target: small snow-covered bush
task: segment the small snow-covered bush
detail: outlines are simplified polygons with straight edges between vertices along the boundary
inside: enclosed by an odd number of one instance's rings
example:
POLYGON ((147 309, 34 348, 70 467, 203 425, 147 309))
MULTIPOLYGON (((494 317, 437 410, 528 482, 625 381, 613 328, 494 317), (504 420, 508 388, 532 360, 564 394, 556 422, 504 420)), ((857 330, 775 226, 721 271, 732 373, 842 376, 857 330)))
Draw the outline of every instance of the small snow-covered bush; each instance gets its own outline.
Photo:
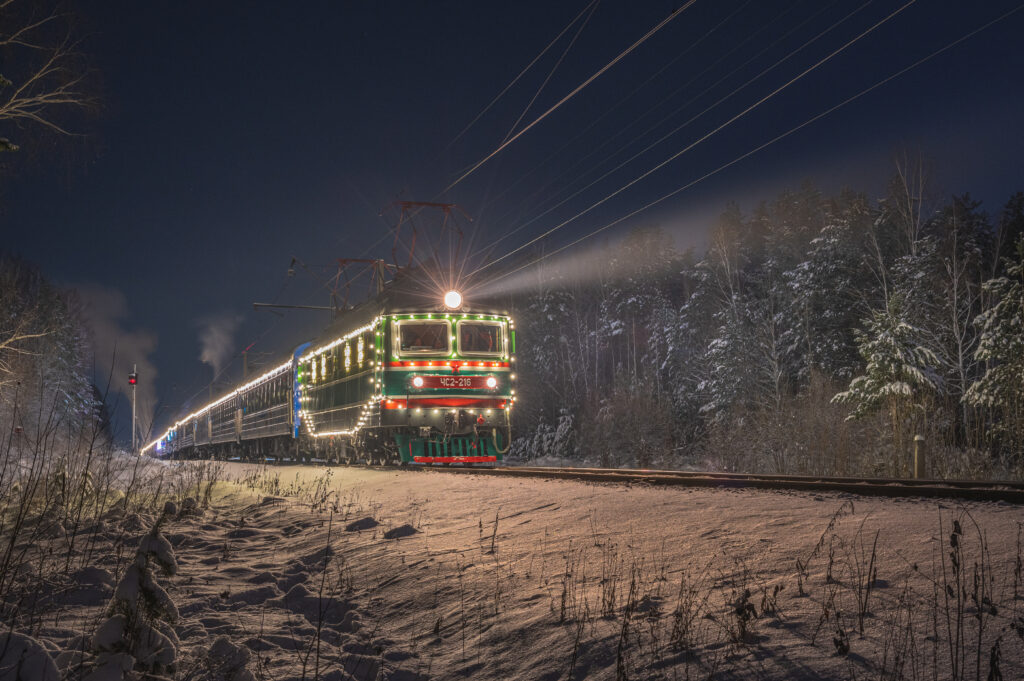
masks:
POLYGON ((172 502, 168 502, 149 533, 142 537, 133 562, 127 569, 117 585, 108 613, 109 618, 99 628, 93 638, 93 648, 96 654, 95 669, 86 681, 104 681, 124 678, 133 669, 151 674, 174 673, 179 641, 172 625, 178 620, 178 610, 166 591, 156 580, 155 569, 167 576, 177 573, 177 564, 172 547, 161 531, 166 520, 176 514, 177 509, 172 502))
POLYGON ((245 647, 234 645, 225 636, 220 636, 214 641, 209 650, 204 656, 201 663, 207 673, 202 677, 208 681, 255 681, 255 677, 247 668, 251 655, 250 651, 245 647))
POLYGON ((8 631, 0 636, 0 679, 7 681, 59 681, 60 675, 54 662, 43 646, 36 640, 24 634, 8 631))

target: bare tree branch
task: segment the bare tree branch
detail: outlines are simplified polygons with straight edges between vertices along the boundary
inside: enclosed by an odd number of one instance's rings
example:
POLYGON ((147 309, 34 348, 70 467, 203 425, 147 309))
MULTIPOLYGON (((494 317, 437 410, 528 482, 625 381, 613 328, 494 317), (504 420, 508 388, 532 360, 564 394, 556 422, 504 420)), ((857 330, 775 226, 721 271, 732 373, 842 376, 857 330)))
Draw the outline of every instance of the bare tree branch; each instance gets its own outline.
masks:
MULTIPOLYGON (((38 5, 17 0, 3 0, 0 5, 0 49, 4 52, 6 73, 0 74, 0 133, 7 127, 18 130, 27 125, 36 126, 63 135, 75 134, 61 118, 71 111, 84 109, 93 104, 84 87, 84 72, 79 66, 79 42, 72 37, 68 15, 53 11, 39 15, 38 5)), ((16 151, 19 146, 0 134, 0 151, 16 151)))

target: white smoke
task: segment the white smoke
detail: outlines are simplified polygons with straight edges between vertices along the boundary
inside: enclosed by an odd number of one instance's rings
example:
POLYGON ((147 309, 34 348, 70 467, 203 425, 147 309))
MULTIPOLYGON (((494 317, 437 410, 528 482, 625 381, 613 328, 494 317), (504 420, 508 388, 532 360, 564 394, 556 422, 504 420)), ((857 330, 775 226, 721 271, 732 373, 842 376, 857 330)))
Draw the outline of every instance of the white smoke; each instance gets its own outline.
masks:
MULTIPOLYGON (((95 382, 100 391, 105 391, 109 382, 108 402, 113 403, 111 396, 119 392, 124 398, 117 411, 124 417, 124 409, 127 404, 127 417, 130 421, 132 390, 128 382, 128 375, 135 367, 139 378, 136 387, 137 417, 140 433, 146 434, 151 426, 156 403, 156 380, 158 372, 150 357, 157 347, 157 335, 145 330, 127 330, 123 325, 128 312, 126 298, 119 290, 94 284, 74 285, 82 304, 81 315, 90 332, 95 364, 95 382)), ((118 430, 130 434, 130 424, 118 430)))
POLYGON ((211 366, 215 377, 219 375, 232 356, 234 347, 234 335, 241 320, 239 316, 227 315, 218 315, 202 319, 198 322, 200 327, 199 336, 201 347, 200 360, 211 366))

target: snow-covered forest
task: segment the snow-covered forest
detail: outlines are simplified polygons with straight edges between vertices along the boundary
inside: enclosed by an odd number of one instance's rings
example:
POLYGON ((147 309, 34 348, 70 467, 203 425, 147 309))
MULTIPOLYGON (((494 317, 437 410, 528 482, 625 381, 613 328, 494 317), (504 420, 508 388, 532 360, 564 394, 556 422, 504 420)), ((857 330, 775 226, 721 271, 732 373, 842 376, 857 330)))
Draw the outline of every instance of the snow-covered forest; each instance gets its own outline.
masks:
POLYGON ((72 430, 95 425, 98 421, 105 431, 105 415, 101 413, 101 399, 95 388, 91 370, 92 353, 80 303, 73 291, 59 290, 33 265, 9 254, 0 253, 0 405, 0 417, 6 433, 17 420, 18 427, 32 429, 39 426, 38 419, 25 418, 25 414, 43 411, 55 411, 54 416, 67 417, 72 430))
POLYGON ((707 250, 675 251, 670 237, 659 228, 636 229, 623 241, 593 252, 564 272, 555 258, 537 272, 532 290, 516 299, 521 400, 517 400, 515 454, 524 458, 555 457, 609 466, 694 467, 759 472, 907 475, 914 435, 922 435, 929 450, 928 475, 939 477, 1021 477, 1024 457, 1024 194, 1017 193, 993 215, 967 194, 929 203, 921 173, 900 167, 885 197, 875 202, 850 190, 830 197, 808 186, 784 193, 747 215, 730 206, 707 234, 707 250))

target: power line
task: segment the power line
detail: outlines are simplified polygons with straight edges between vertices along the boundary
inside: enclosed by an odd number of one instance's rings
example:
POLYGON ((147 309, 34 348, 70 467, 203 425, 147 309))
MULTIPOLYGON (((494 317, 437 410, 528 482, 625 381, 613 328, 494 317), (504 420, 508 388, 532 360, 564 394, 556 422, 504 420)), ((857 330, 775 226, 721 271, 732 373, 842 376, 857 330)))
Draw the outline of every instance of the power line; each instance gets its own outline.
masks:
MULTIPOLYGON (((584 192, 652 149, 661 144, 687 126, 737 94, 846 21, 873 1, 866 2, 780 59, 715 102, 603 174, 527 221, 517 226, 496 240, 495 244, 522 230, 584 192)), ((737 67, 653 125, 604 160, 609 160, 654 130, 676 113, 684 109, 779 42, 776 41, 737 67)), ((815 17, 816 13, 789 31, 788 35, 815 17)), ((822 7, 819 13, 830 6, 822 7)))
POLYGON ((694 4, 697 0, 689 0, 684 5, 673 12, 620 54, 551 107, 515 135, 506 141, 485 157, 472 166, 443 190, 442 194, 450 190, 488 161, 510 145, 520 137, 539 123, 573 97, 655 34, 662 28, 684 11, 694 4))
POLYGON ((923 64, 1023 9, 1023 4, 975 29, 935 51, 837 104, 808 119, 802 123, 758 146, 698 178, 591 232, 562 247, 541 256, 515 269, 494 278, 489 283, 493 283, 534 265, 618 224, 709 178, 808 126, 923 64))
POLYGON ((485 114, 492 108, 495 103, 500 99, 529 71, 544 54, 559 41, 562 37, 589 9, 597 4, 600 0, 593 0, 566 25, 553 40, 536 55, 533 60, 498 93, 455 137, 445 146, 445 150, 450 148, 485 114))
POLYGON ((597 6, 595 1, 594 8, 582 23, 576 33, 551 70, 520 115, 512 125, 502 142, 506 142, 513 132, 532 107, 536 100, 540 95, 575 44, 592 17, 597 6))
MULTIPOLYGON (((531 176, 553 159, 558 157, 577 140, 591 130, 594 126, 652 82, 671 66, 698 47, 720 28, 749 5, 752 0, 747 0, 712 28, 703 34, 639 85, 619 100, 577 133, 563 145, 550 153, 540 162, 513 182, 507 184, 498 196, 494 197, 493 201, 497 201, 509 193, 514 188, 531 176)), ((609 138, 568 169, 558 175, 557 180, 569 172, 584 160, 598 151, 634 124, 631 123, 609 138)), ((751 39, 755 35, 766 27, 762 27, 742 43, 731 50, 730 54, 751 39)), ((550 180, 546 185, 532 194, 531 198, 551 184, 550 180)), ((640 119, 653 112, 652 108, 640 115, 640 119)), ((677 88, 665 100, 676 94, 682 88, 677 88)), ((498 218, 502 219, 512 211, 508 211, 498 218)), ((480 249, 475 255, 487 249, 480 249)), ((507 234, 500 238, 506 238, 507 234)), ((662 102, 655 107, 660 106, 662 102)))
POLYGON ((733 123, 803 78, 902 12, 918 0, 909 1, 837 49, 753 104, 671 156, 575 215, 511 251, 471 272, 470 277, 488 268, 546 237, 606 202, 647 177, 733 123))

